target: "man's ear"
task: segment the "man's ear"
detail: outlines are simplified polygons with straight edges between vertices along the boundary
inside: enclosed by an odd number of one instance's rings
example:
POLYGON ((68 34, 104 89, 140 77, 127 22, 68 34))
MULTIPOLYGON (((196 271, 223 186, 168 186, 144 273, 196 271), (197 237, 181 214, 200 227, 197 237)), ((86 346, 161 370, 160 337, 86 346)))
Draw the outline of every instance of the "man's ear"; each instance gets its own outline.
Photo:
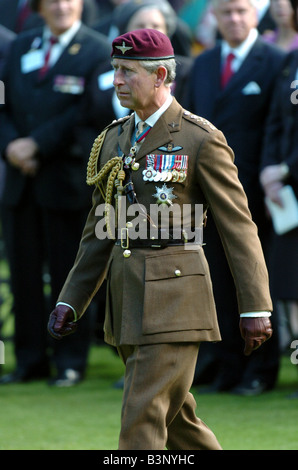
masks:
POLYGON ((155 85, 156 87, 160 87, 163 84, 167 77, 167 69, 163 66, 159 66, 156 71, 156 80, 155 85))

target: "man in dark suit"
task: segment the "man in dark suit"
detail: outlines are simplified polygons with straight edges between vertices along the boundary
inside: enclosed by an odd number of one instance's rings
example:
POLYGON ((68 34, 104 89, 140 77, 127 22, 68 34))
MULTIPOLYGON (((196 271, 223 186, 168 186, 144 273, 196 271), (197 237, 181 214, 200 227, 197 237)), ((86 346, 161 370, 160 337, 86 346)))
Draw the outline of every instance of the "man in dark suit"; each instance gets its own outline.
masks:
MULTIPOLYGON (((7 58, 12 41, 15 39, 15 33, 4 27, 5 26, 0 25, 0 80, 2 80, 3 71, 6 58, 7 58)), ((0 159, 0 202, 1 200, 3 185, 5 170, 5 166, 4 161, 0 159)), ((4 104, 5 98, 5 87, 4 83, 1 83, 0 100, 0 105, 4 104)))
MULTIPOLYGON (((265 124, 273 89, 273 83, 284 57, 282 52, 264 43, 257 31, 257 14, 255 0, 213 0, 214 11, 223 40, 212 49, 205 52, 196 58, 190 77, 187 100, 184 104, 193 112, 201 115, 214 123, 225 135, 229 144, 235 153, 235 162, 239 172, 239 177, 248 198, 249 206, 253 219, 257 225, 265 254, 268 247, 269 237, 269 222, 265 213, 262 190, 259 181, 259 173, 260 157, 265 124), (220 80, 227 79, 227 71, 230 76, 226 85, 220 80), (225 60, 229 58, 233 61, 229 64, 225 60)), ((209 350, 207 356, 211 355, 210 364, 215 359, 214 370, 220 369, 215 379, 214 390, 233 390, 239 393, 253 394, 274 386, 277 375, 279 359, 278 354, 277 336, 257 354, 262 355, 262 360, 255 364, 255 357, 247 361, 243 358, 241 345, 231 333, 231 328, 237 329, 237 302, 234 284, 225 259, 223 246, 216 232, 216 224, 210 215, 208 219, 205 235, 206 253, 209 260, 220 324, 222 329, 223 341, 220 345, 208 345, 209 350)))
MULTIPOLYGON (((12 31, 18 33, 25 30, 31 29, 35 27, 44 25, 43 18, 39 15, 37 11, 32 10, 31 5, 31 0, 0 0, 0 23, 12 31)), ((94 19, 99 15, 98 8, 95 0, 84 0, 84 3, 82 15, 82 22, 89 26, 94 23, 94 19)))
POLYGON ((2 78, 2 75, 5 61, 8 54, 11 43, 15 38, 15 33, 14 33, 5 27, 1 25, 0 26, 0 78, 2 78))
MULTIPOLYGON (((1 114, 0 136, 1 152, 7 163, 7 170, 3 194, 3 222, 5 242, 10 265, 12 293, 14 297, 16 370, 13 374, 2 378, 0 382, 22 381, 49 375, 48 338, 46 331, 46 314, 61 287, 66 273, 73 262, 90 202, 90 191, 86 184, 86 162, 89 155, 83 153, 76 140, 76 129, 79 124, 81 102, 93 71, 98 64, 109 59, 109 46, 105 37, 83 25, 80 20, 83 6, 83 0, 72 0, 65 2, 46 0, 32 1, 32 7, 45 19, 46 27, 19 34, 12 46, 4 77, 6 88, 6 102, 1 114), (50 294, 46 299, 50 305, 45 305, 44 290, 44 272, 50 275, 50 294)), ((52 382, 58 385, 69 385, 81 379, 85 370, 91 330, 87 322, 76 341, 71 340, 68 345, 55 344, 53 356, 58 376, 52 382)))

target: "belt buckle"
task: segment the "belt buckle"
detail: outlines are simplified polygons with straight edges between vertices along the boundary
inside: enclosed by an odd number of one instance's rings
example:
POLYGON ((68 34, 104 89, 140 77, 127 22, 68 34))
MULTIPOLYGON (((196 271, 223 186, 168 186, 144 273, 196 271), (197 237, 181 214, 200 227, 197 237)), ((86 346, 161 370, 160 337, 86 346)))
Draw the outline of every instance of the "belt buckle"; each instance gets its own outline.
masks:
POLYGON ((128 228, 121 228, 120 237, 121 248, 124 249, 128 249, 129 247, 129 243, 128 228))

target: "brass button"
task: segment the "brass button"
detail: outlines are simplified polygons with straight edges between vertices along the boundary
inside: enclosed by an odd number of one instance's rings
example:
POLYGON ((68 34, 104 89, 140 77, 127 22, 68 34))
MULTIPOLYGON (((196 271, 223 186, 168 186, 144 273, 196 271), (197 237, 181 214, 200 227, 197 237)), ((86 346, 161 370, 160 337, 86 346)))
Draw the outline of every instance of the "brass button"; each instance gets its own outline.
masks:
POLYGON ((125 258, 129 258, 131 255, 131 251, 129 250, 124 250, 123 255, 125 258))
POLYGON ((137 171, 139 169, 140 165, 138 162, 133 162, 131 166, 132 168, 132 170, 137 171))
POLYGON ((175 270, 175 274, 177 277, 181 276, 181 271, 178 269, 175 270))

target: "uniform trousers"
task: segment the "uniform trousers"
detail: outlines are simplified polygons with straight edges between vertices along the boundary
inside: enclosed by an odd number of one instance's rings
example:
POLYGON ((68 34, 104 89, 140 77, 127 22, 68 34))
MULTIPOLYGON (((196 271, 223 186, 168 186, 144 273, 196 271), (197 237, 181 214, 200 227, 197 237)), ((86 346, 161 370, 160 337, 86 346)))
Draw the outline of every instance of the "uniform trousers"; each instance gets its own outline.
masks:
POLYGON ((212 431, 195 415, 196 403, 194 397, 190 392, 200 343, 168 343, 118 347, 119 354, 126 366, 119 444, 119 450, 182 450, 221 450, 221 447, 212 431))

